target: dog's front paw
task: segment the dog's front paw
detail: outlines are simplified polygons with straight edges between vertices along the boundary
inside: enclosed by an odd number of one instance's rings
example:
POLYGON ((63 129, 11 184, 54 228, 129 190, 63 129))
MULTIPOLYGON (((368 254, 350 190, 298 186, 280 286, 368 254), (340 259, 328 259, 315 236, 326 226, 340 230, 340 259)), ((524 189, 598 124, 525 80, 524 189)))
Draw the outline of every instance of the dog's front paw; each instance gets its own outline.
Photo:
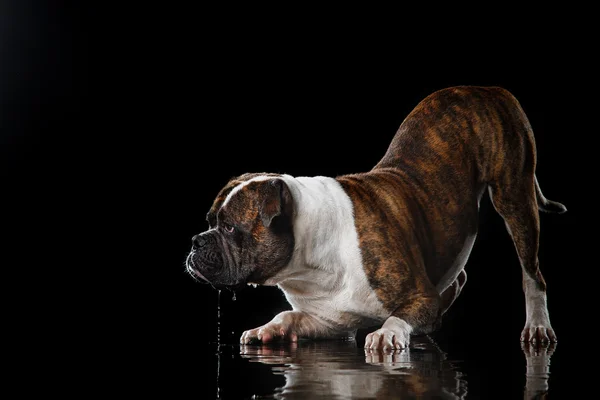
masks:
POLYGON ((410 341, 410 335, 412 331, 412 327, 402 319, 393 316, 388 318, 381 328, 371 333, 366 336, 364 349, 401 349, 408 348, 410 341))
POLYGON ((257 342, 268 343, 277 340, 281 340, 295 342, 298 340, 297 334, 287 327, 280 324, 269 323, 260 327, 243 332, 239 342, 242 344, 249 344, 257 342))
POLYGON ((410 340, 410 335, 402 331, 398 332, 394 332, 393 330, 381 328, 367 335, 365 341, 365 349, 403 349, 408 347, 410 340))

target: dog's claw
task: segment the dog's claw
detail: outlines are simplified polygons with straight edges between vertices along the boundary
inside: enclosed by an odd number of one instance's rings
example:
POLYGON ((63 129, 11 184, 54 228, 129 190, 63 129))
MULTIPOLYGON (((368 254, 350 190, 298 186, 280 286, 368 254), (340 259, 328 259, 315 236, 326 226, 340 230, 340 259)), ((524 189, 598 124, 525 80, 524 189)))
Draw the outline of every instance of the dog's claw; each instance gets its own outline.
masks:
POLYGON ((240 344, 265 343, 269 343, 276 340, 281 340, 295 342, 299 339, 296 333, 289 330, 285 327, 267 324, 261 327, 246 331, 242 335, 240 339, 240 344))
POLYGON ((557 342, 557 338, 555 332, 551 327, 539 326, 526 326, 523 330, 521 334, 520 342, 529 342, 535 344, 544 344, 557 342))
POLYGON ((401 332, 395 332, 389 329, 382 328, 368 335, 365 340, 364 349, 401 349, 408 348, 410 340, 410 335, 406 335, 401 332))
POLYGON ((390 316, 386 321, 381 328, 367 335, 364 348, 369 349, 403 349, 409 347, 410 339, 410 335, 412 327, 403 320, 394 316, 390 316))

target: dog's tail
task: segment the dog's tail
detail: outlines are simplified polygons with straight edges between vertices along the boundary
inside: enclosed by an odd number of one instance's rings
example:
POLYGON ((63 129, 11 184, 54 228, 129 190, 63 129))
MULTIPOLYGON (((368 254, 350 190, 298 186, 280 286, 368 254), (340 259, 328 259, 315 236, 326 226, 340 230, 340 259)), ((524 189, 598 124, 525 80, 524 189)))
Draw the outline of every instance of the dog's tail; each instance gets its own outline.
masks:
POLYGON ((539 210, 550 213, 556 213, 561 214, 566 212, 567 208, 562 204, 558 202, 553 201, 546 199, 542 193, 538 182, 536 177, 534 176, 537 201, 539 210))

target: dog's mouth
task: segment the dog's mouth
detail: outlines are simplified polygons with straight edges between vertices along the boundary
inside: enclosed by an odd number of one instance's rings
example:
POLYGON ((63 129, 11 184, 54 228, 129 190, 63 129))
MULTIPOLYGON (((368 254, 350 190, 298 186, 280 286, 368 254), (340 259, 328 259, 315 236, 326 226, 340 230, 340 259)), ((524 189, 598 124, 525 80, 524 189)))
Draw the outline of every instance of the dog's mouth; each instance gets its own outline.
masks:
POLYGON ((202 283, 211 285, 214 289, 219 290, 228 289, 226 290, 236 291, 246 286, 246 283, 227 284, 219 284, 212 282, 206 278, 203 274, 196 269, 192 260, 194 253, 192 252, 187 256, 186 263, 186 269, 189 274, 197 281, 202 283))
POLYGON ((197 280, 198 280, 202 283, 212 284, 211 283, 211 282, 198 271, 193 268, 188 268, 188 272, 197 280))
POLYGON ((192 260, 193 252, 192 252, 187 256, 186 263, 186 269, 189 274, 196 280, 202 283, 212 284, 211 283, 211 282, 195 268, 194 268, 192 260))

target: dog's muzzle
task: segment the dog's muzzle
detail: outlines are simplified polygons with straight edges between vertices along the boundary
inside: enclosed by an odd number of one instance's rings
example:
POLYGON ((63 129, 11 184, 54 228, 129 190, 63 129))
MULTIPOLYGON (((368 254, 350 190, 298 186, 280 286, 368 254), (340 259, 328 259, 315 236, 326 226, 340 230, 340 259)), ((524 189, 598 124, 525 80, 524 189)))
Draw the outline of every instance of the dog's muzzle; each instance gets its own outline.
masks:
POLYGON ((196 235, 192 238, 192 249, 187 258, 186 263, 186 267, 188 271, 192 276, 208 283, 212 283, 213 279, 219 275, 224 267, 224 263, 223 256, 218 243, 218 239, 214 232, 209 231, 196 235))
POLYGON ((200 273, 198 269, 194 267, 194 264, 193 259, 195 255, 193 251, 188 254, 185 265, 188 273, 194 278, 197 280, 199 280, 204 283, 210 283, 208 279, 201 273, 200 273))
POLYGON ((223 264, 222 256, 218 250, 219 248, 216 242, 216 239, 214 235, 205 234, 195 235, 192 239, 192 252, 197 253, 198 256, 197 261, 201 263, 203 269, 213 269, 221 267, 223 264))

